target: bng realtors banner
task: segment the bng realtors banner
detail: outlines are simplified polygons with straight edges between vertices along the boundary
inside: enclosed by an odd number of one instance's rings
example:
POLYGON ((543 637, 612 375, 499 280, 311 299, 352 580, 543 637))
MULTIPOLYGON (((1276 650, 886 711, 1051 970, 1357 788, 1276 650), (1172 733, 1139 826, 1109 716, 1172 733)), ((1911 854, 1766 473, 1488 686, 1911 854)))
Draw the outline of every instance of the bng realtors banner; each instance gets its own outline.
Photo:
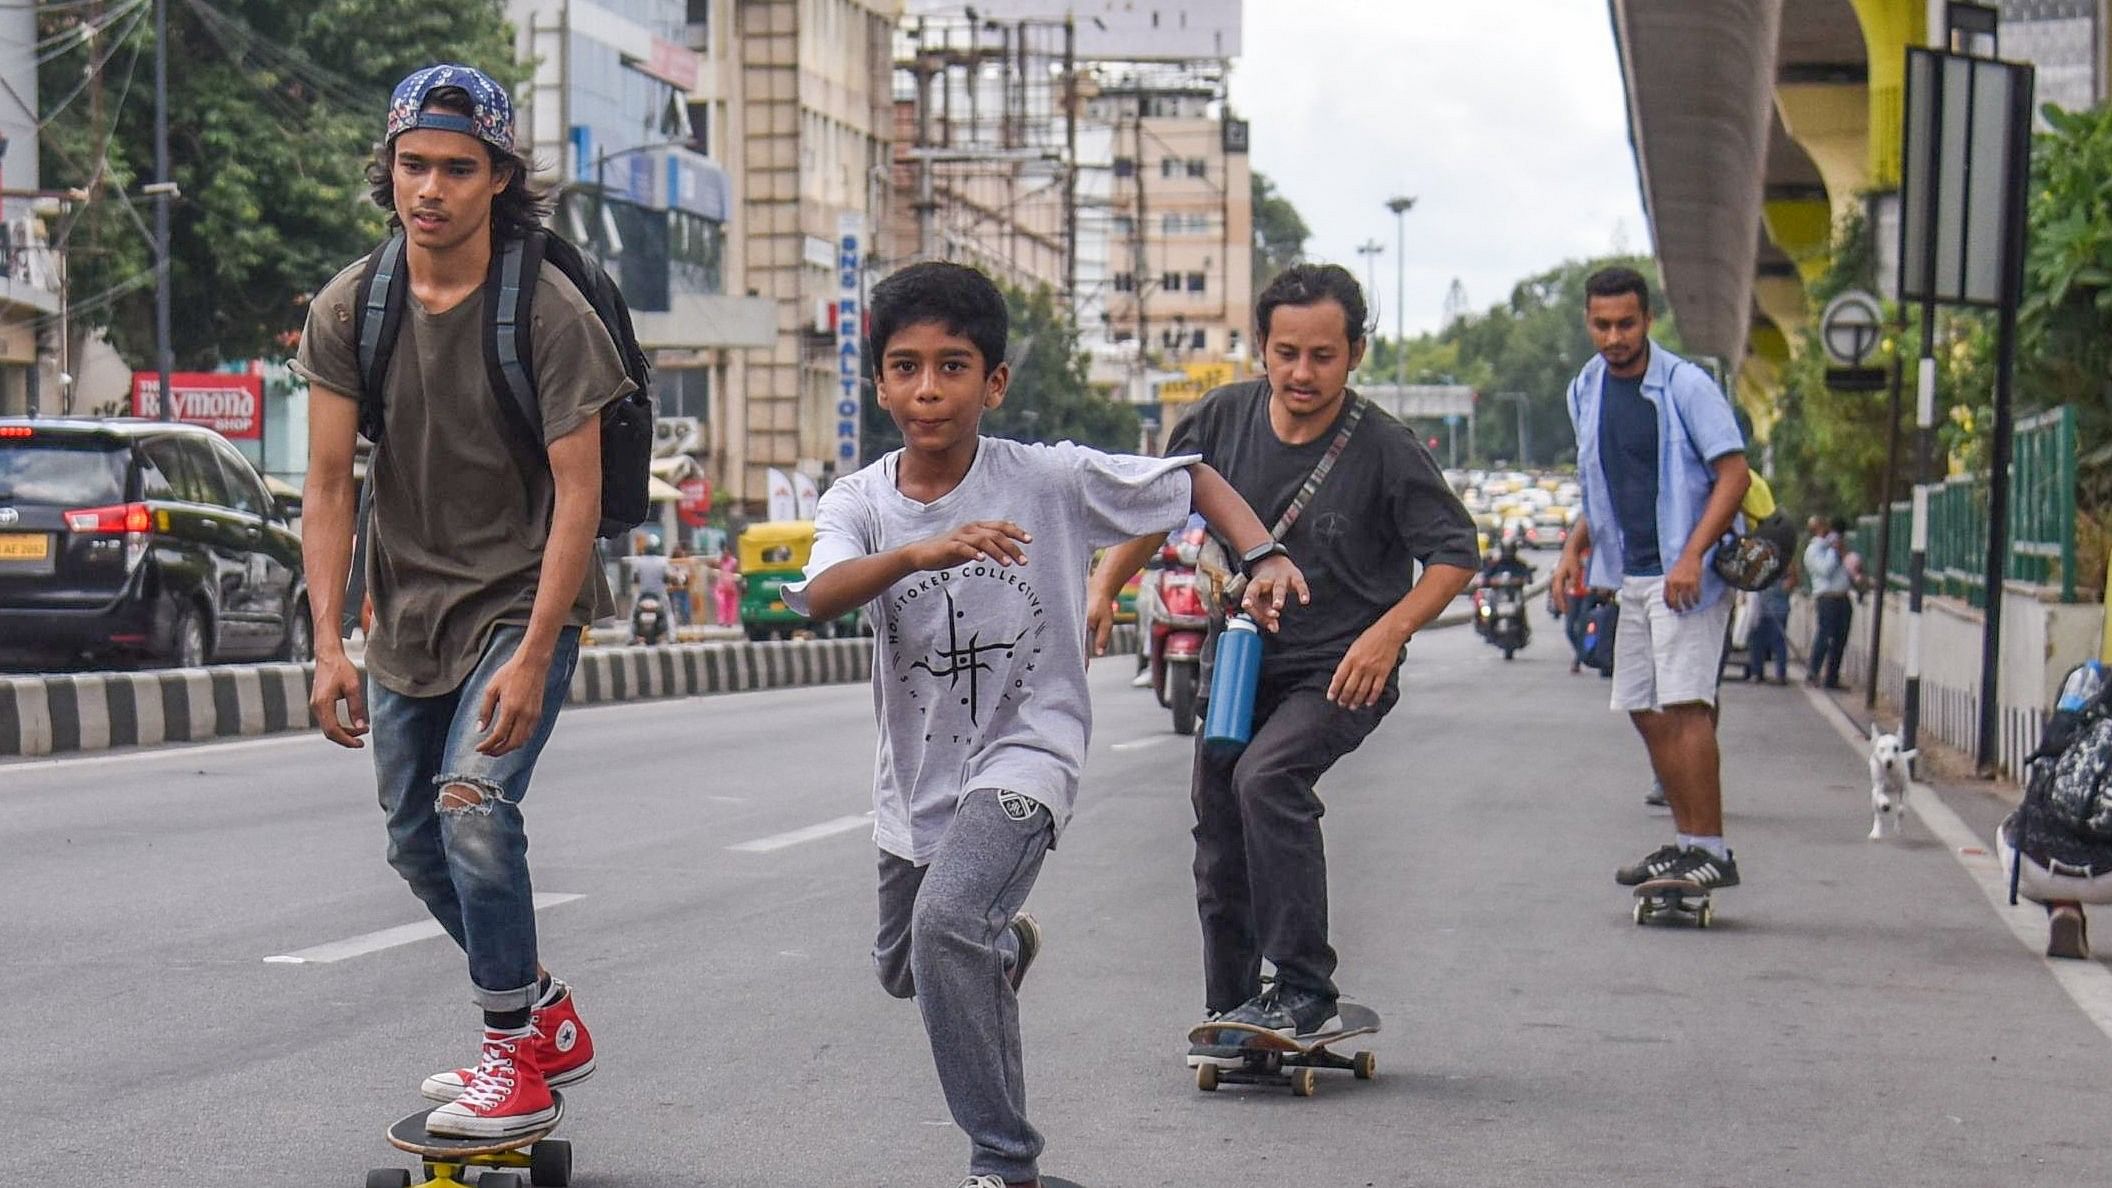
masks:
MULTIPOLYGON (((259 375, 218 373, 171 373, 174 420, 206 426, 233 440, 262 440, 263 377, 259 375)), ((158 419, 160 410, 158 372, 133 372, 132 409, 134 416, 158 419)))

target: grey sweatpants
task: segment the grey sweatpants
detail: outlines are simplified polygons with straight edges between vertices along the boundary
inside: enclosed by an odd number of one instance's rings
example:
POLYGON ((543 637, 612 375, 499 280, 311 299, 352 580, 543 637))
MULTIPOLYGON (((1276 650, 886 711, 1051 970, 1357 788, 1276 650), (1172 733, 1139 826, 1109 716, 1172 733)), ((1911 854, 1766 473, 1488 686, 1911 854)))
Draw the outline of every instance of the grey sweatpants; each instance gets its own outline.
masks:
POLYGON ((1015 995, 1007 975, 1017 956, 1015 939, 1007 926, 1026 900, 1053 839, 1053 822, 1045 807, 1017 794, 982 788, 966 794, 932 862, 922 867, 883 851, 879 858, 879 926, 873 955, 880 982, 891 996, 917 999, 942 1089, 954 1120, 972 1142, 969 1173, 1016 1181, 1036 1179, 1043 1138, 1027 1121, 1020 1032, 1015 995))

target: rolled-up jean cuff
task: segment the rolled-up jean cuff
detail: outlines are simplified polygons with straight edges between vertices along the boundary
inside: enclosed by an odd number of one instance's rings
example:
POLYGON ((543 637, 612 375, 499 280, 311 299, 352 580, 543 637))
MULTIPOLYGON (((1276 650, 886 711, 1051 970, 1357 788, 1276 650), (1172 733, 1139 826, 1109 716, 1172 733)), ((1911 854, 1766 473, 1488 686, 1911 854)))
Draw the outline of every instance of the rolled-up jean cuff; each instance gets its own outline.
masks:
POLYGON ((540 994, 539 980, 515 990, 494 991, 473 985, 473 1000, 480 1009, 495 1012, 528 1009, 534 1006, 540 994))

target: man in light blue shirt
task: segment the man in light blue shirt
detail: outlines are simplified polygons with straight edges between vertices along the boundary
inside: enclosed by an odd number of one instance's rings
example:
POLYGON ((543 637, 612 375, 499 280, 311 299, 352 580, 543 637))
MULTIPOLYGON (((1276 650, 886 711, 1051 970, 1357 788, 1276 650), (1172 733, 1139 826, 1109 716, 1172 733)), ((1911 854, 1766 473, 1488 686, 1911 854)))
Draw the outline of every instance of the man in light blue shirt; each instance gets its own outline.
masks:
POLYGON ((1839 539, 1831 523, 1824 516, 1813 516, 1807 525, 1812 537, 1803 555, 1804 570, 1811 584, 1817 623, 1808 663, 1807 684, 1839 690, 1839 671, 1845 654, 1853 612, 1851 576, 1841 554, 1839 539))
POLYGON ((1703 369, 1651 343, 1648 283, 1632 269, 1608 268, 1587 279, 1586 323, 1598 351, 1571 384, 1566 400, 1578 441, 1578 466, 1585 513, 1569 536, 1551 584, 1560 607, 1577 576, 1584 548, 1591 547, 1589 586, 1620 589, 1612 708, 1630 713, 1672 809, 1677 839, 1615 873, 1617 882, 1628 886, 1663 877, 1687 879, 1710 889, 1738 884, 1738 868, 1723 839, 1720 767, 1715 718, 1716 689, 1731 606, 1724 584, 1706 563, 1717 542, 1732 528, 1750 479, 1742 437, 1728 399, 1703 369))

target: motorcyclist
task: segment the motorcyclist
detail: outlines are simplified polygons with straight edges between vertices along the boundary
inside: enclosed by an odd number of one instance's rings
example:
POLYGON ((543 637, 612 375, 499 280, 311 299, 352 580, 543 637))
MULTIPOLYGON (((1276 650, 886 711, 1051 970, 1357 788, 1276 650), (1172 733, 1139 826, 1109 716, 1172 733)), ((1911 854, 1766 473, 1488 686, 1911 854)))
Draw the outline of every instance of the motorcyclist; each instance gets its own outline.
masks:
POLYGON ((1534 568, 1520 557, 1520 540, 1513 536, 1504 539, 1491 553, 1476 581, 1480 589, 1504 584, 1522 586, 1530 583, 1535 574, 1534 568))

